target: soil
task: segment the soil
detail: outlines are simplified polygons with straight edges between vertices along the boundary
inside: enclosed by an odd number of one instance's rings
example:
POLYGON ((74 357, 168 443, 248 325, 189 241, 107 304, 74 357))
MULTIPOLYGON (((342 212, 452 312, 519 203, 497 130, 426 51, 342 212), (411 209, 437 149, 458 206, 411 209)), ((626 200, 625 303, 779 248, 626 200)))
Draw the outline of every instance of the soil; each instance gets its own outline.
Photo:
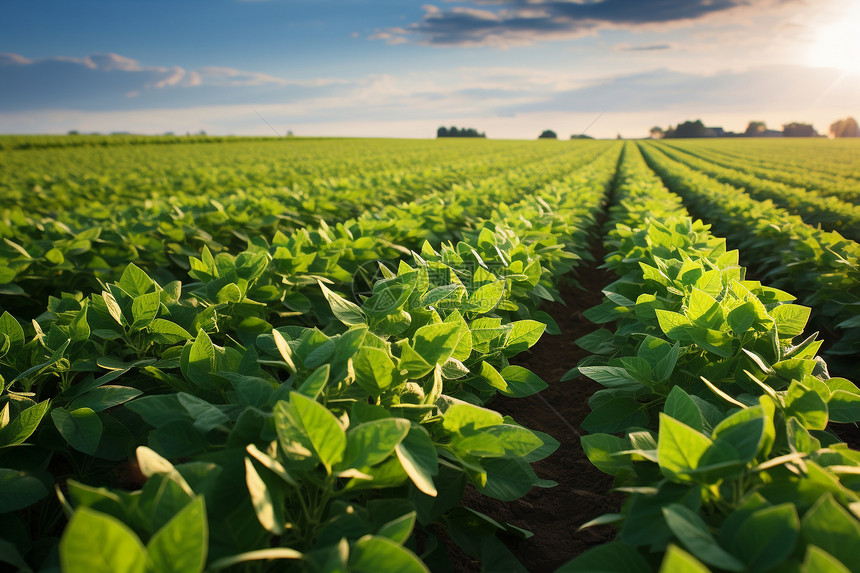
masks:
MULTIPOLYGON (((524 398, 497 397, 489 406, 513 418, 524 426, 550 434, 561 443, 559 449, 549 457, 532 465, 539 477, 558 482, 556 487, 545 489, 535 488, 522 498, 513 502, 500 502, 480 495, 473 489, 467 489, 463 504, 497 519, 531 531, 535 534, 529 540, 510 537, 504 540, 513 553, 530 572, 552 571, 589 548, 610 541, 614 536, 615 530, 606 526, 577 530, 581 525, 600 515, 619 511, 622 498, 621 494, 608 494, 613 479, 591 465, 580 446, 581 422, 589 412, 588 398, 601 387, 589 379, 581 377, 565 382, 560 381, 563 375, 588 354, 573 343, 576 339, 594 330, 595 326, 582 316, 582 312, 602 301, 602 289, 614 280, 614 275, 597 267, 605 253, 594 251, 596 263, 583 264, 576 270, 582 289, 567 283, 560 288, 565 305, 555 303, 541 307, 559 323, 561 335, 546 335, 528 352, 520 355, 513 361, 533 371, 549 384, 548 388, 536 395, 524 398)), ((461 571, 479 571, 479 565, 472 560, 457 560, 455 566, 461 571)))

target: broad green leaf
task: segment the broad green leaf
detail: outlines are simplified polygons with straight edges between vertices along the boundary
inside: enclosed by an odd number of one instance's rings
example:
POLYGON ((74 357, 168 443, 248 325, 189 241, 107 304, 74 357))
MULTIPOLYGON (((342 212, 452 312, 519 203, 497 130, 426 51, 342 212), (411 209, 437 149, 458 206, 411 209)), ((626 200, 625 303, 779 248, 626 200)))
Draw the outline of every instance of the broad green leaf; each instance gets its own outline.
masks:
POLYGON ((661 470, 667 478, 683 481, 690 481, 691 478, 683 474, 697 468, 702 457, 711 445, 712 441, 704 435, 689 426, 678 421, 664 413, 660 413, 660 427, 658 435, 658 450, 659 463, 661 470))
POLYGON ((42 481, 24 472, 20 472, 13 469, 0 468, 0 514, 5 514, 28 506, 44 497, 49 493, 42 481))
MULTIPOLYGON (((45 400, 21 411, 15 418, 10 420, 0 431, 0 448, 4 447, 17 445, 22 443, 34 433, 50 407, 50 400, 45 400)), ((8 413, 8 401, 4 411, 8 413)))
POLYGON ((362 468, 376 465, 391 456, 397 445, 403 441, 410 429, 410 421, 400 418, 387 418, 364 423, 351 428, 346 434, 346 449, 343 459, 338 465, 338 469, 355 468, 362 468))
POLYGON ((489 409, 480 407, 465 403, 457 403, 448 407, 443 416, 443 427, 450 432, 455 433, 464 428, 474 430, 503 423, 503 418, 499 413, 489 409))
POLYGON ((778 506, 764 508, 756 511, 744 521, 735 534, 733 546, 735 551, 746 564, 749 571, 767 571, 785 560, 793 552, 800 533, 800 521, 795 506, 789 502, 778 506))
POLYGON ((336 464, 343 456, 346 445, 346 435, 337 418, 327 409, 319 403, 296 392, 290 392, 290 405, 294 408, 309 439, 319 459, 330 473, 332 465, 336 464))
POLYGON ((328 302, 332 311, 336 318, 346 325, 355 325, 366 324, 366 318, 360 307, 330 290, 322 282, 318 282, 324 296, 328 302))
POLYGON ((829 492, 822 496, 813 507, 806 512, 801 521, 801 534, 805 543, 818 547, 831 555, 852 571, 860 571, 860 554, 857 550, 856 544, 860 536, 860 522, 836 502, 829 492))
POLYGON ((283 504, 284 500, 284 493, 282 489, 270 487, 257 471, 250 458, 245 458, 245 481, 257 518, 264 529, 275 535, 281 535, 285 529, 285 521, 283 504))
POLYGON ((10 344, 10 350, 14 351, 23 346, 25 342, 25 337, 23 329, 19 322, 10 314, 7 311, 0 315, 0 334, 4 334, 9 338, 10 344))
POLYGON ((751 301, 747 301, 731 310, 728 314, 727 321, 730 327, 735 334, 739 336, 747 332, 756 321, 756 307, 751 301))
POLYGON ((432 478, 438 474, 438 455, 435 447, 427 431, 419 425, 413 425, 405 437, 394 449, 403 468, 411 480, 420 491, 427 495, 434 497, 438 494, 432 478))
POLYGON ((376 535, 381 537, 385 537, 401 545, 407 541, 413 530, 416 522, 417 515, 416 511, 412 511, 384 524, 378 531, 376 535))
POLYGON ((781 338, 790 338, 802 334, 808 320, 811 310, 811 308, 793 304, 782 304, 773 309, 770 313, 776 323, 781 338))
POLYGON ((94 454, 101 438, 103 426, 98 416, 91 408, 84 407, 70 411, 63 408, 54 408, 51 412, 52 419, 56 427, 65 440, 75 449, 88 454, 94 454))
POLYGON ((547 326, 544 323, 533 320, 520 320, 512 323, 512 328, 506 346, 506 355, 511 356, 514 354, 531 348, 540 338, 547 326))
POLYGON ((208 335, 201 329, 193 343, 185 348, 189 348, 187 362, 183 370, 183 374, 191 381, 199 385, 205 385, 209 384, 209 374, 215 372, 215 349, 208 335))
POLYGON ((703 562, 725 570, 739 572, 744 570, 744 564, 720 546, 711 534, 705 522, 695 513, 685 506, 675 503, 663 507, 663 517, 672 532, 690 553, 703 562))
POLYGON ((82 507, 75 512, 65 529, 59 545, 59 553, 62 570, 67 573, 143 573, 147 565, 147 553, 140 540, 126 525, 113 517, 82 507))
POLYGON ((154 571, 169 573, 191 573, 203 571, 208 550, 208 528, 204 498, 200 495, 188 504, 171 520, 154 534, 147 545, 146 549, 154 571))
POLYGON ((710 570, 703 564, 688 553, 671 543, 666 551, 658 573, 710 573, 710 570))
POLYGON ((582 428, 590 433, 615 433, 625 431, 631 427, 645 427, 648 422, 648 416, 645 405, 630 397, 620 397, 608 401, 593 409, 582 422, 582 428))
POLYGON ((73 410, 84 407, 89 408, 96 412, 100 412, 107 409, 124 403, 142 394, 144 392, 135 388, 120 386, 105 385, 90 390, 83 395, 74 399, 68 406, 69 410, 73 410))
POLYGON ((135 298, 147 293, 153 288, 154 284, 151 278, 133 263, 129 263, 123 272, 118 283, 119 287, 131 296, 135 298))
POLYGON ((392 384, 395 365, 388 353, 379 348, 365 346, 360 348, 353 358, 353 365, 356 382, 367 392, 375 397, 379 396, 392 384))
POLYGON ((850 573, 849 569, 830 554, 814 545, 808 545, 806 555, 803 564, 802 573, 850 573))
POLYGON ((138 330, 145 327, 150 324, 157 315, 160 307, 160 293, 156 291, 134 297, 132 304, 132 312, 133 322, 131 326, 131 330, 138 330))
POLYGON ((313 399, 316 399, 324 389, 329 380, 330 364, 326 363, 314 370, 305 380, 297 390, 300 393, 313 399))
POLYGON ((153 340, 161 344, 175 344, 179 342, 193 339, 194 337, 183 328, 177 324, 168 320, 160 318, 155 318, 147 325, 147 329, 153 340))
POLYGON ((422 357, 429 365, 444 364, 456 348, 460 335, 461 325, 456 323, 442 323, 423 326, 416 331, 413 340, 413 347, 416 353, 422 357))
POLYGON ((703 432, 703 422, 702 415, 696 404, 692 399, 688 393, 683 390, 680 386, 673 386, 663 408, 663 412, 667 415, 683 423, 700 432, 703 432))
POLYGON ((349 559, 349 571, 356 573, 429 573, 429 569, 424 564, 416 555, 386 537, 364 536, 354 543, 351 549, 349 559))
POLYGON ((795 416, 808 430, 825 430, 828 420, 828 405, 817 392, 806 387, 794 380, 785 395, 785 416, 795 416))
POLYGON ((627 441, 619 437, 609 434, 594 433, 585 435, 580 438, 583 450, 591 463, 601 471, 610 475, 615 475, 622 470, 631 468, 630 455, 613 455, 619 452, 629 449, 629 445, 627 441))
POLYGON ((477 289, 470 295, 468 300, 470 304, 474 305, 472 312, 479 314, 487 313, 496 307, 504 294, 505 286, 505 281, 496 281, 484 285, 477 289))
POLYGON ((533 395, 547 388, 549 385, 534 373, 526 368, 516 365, 511 365, 504 368, 500 373, 506 383, 506 389, 499 392, 505 395, 515 397, 524 397, 533 395))
POLYGON ((201 432, 205 433, 228 422, 230 418, 214 405, 202 399, 190 394, 183 392, 177 394, 178 401, 187 412, 193 421, 193 426, 201 432))

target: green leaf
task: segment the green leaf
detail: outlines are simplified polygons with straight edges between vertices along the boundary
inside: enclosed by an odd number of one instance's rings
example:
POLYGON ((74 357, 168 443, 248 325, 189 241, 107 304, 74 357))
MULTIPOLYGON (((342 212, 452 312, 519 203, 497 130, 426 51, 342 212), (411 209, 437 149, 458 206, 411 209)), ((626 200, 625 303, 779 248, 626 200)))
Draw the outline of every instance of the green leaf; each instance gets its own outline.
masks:
POLYGON ((295 374, 298 370, 293 359, 293 352, 285 337, 276 329, 272 331, 272 335, 279 353, 287 365, 290 373, 295 374))
POLYGON ((10 344, 10 351, 15 351, 24 345, 25 341, 25 337, 23 329, 20 324, 12 315, 7 312, 3 312, 0 316, 0 333, 4 334, 9 338, 10 344))
POLYGON ((24 472, 20 472, 12 469, 0 468, 0 514, 5 514, 9 512, 24 508, 44 497, 49 493, 46 487, 39 479, 24 472))
POLYGON ((711 534, 703 520, 699 516, 684 505, 673 503, 663 508, 662 512, 665 520, 672 532, 694 556, 705 563, 730 571, 740 572, 744 570, 744 565, 720 546, 711 534))
POLYGON ((808 545, 806 555, 803 564, 802 573, 850 573, 849 569, 830 554, 814 545, 808 545))
POLYGON ((501 371, 501 375, 504 379, 506 383, 506 389, 500 391, 503 395, 514 397, 524 397, 536 394, 548 387, 548 384, 534 373, 526 368, 515 365, 511 365, 506 367, 501 371))
POLYGON ((414 510, 401 516, 382 525, 378 531, 376 536, 385 537, 401 545, 407 541, 413 530, 417 519, 417 514, 414 510))
POLYGON ((860 536, 860 524, 857 520, 835 501, 830 493, 825 493, 803 517, 801 533, 804 543, 814 545, 828 553, 837 559, 851 571, 860 571, 860 554, 857 550, 856 544, 860 536))
POLYGON ((183 373, 189 380, 199 385, 208 385, 210 379, 209 374, 215 371, 215 349, 208 335, 201 329, 193 343, 191 343, 188 353, 188 358, 183 373))
POLYGON ((670 544, 666 551, 658 573, 710 573, 710 570, 693 556, 679 548, 674 544, 670 544))
POLYGON ((250 458, 245 458, 245 481, 257 518, 264 529, 275 535, 280 535, 285 531, 284 501, 284 492, 282 488, 271 487, 257 471, 250 458))
POLYGON ((711 445, 712 441, 704 435, 689 426, 678 421, 664 413, 660 413, 660 422, 657 449, 661 471, 670 479, 682 481, 691 481, 690 477, 685 474, 697 468, 702 457, 711 445))
POLYGON ((156 291, 134 297, 132 304, 132 312, 133 322, 131 326, 132 331, 138 330, 149 325, 157 315, 160 307, 160 293, 156 291))
POLYGON ((91 455, 95 453, 102 435, 102 423, 97 414, 90 408, 85 407, 69 411, 63 408, 54 408, 51 412, 52 419, 59 432, 71 446, 80 451, 91 455))
POLYGON ((633 398, 627 397, 618 397, 604 403, 592 410, 582 422, 582 428, 590 433, 613 433, 625 431, 631 427, 645 427, 648 422, 648 415, 644 405, 633 398))
POLYGON ((496 307, 504 294, 505 288, 505 281, 496 281, 484 285, 474 291, 469 297, 468 302, 474 306, 470 311, 474 313, 481 314, 487 313, 496 307))
POLYGON ((615 455, 616 453, 629 449, 629 443, 622 438, 609 434, 594 433, 585 435, 580 438, 583 450, 591 463, 601 471, 610 475, 615 475, 622 470, 631 468, 630 455, 615 455))
POLYGON ((209 570, 218 570, 242 563, 253 561, 264 561, 282 559, 302 559, 303 554, 295 550, 288 548, 272 548, 246 552, 215 560, 209 564, 209 570))
POLYGON ((750 300, 736 307, 729 312, 727 318, 727 322, 734 333, 739 336, 747 332, 756 321, 757 315, 755 306, 750 300))
POLYGON ((409 477, 418 489, 425 494, 434 497, 438 494, 432 478, 438 474, 438 455, 435 447, 427 431, 419 425, 412 425, 406 436, 395 448, 399 461, 409 477))
POLYGON ((782 304, 773 309, 770 313, 772 317, 776 322, 780 338, 790 338, 802 334, 810 315, 811 308, 793 304, 782 304))
POLYGON ((297 390, 300 393, 313 399, 318 397, 328 383, 331 365, 327 363, 314 370, 305 380, 297 390))
POLYGON ((22 443, 33 434, 50 407, 50 400, 46 400, 27 408, 22 411, 6 425, 0 429, 0 448, 4 447, 17 445, 22 443))
POLYGON ((296 392, 290 392, 290 404, 294 409, 319 459, 330 473, 331 467, 343 458, 346 445, 346 435, 337 418, 327 409, 319 403, 296 392))
POLYGON ((352 547, 349 558, 349 571, 356 573, 429 573, 429 569, 424 564, 416 555, 386 537, 365 536, 356 541, 352 547))
POLYGON ((785 416, 795 416, 808 430, 825 430, 828 420, 828 405, 817 392, 806 387, 794 380, 785 395, 785 416))
POLYGON ((733 546, 750 571, 767 571, 784 561, 792 554, 800 534, 800 520, 795 507, 791 502, 771 507, 767 507, 754 512, 744 521, 735 534, 733 546))
POLYGON ((503 418, 499 413, 489 409, 476 406, 466 403, 455 403, 446 410, 443 417, 443 425, 445 429, 452 433, 456 433, 465 428, 474 430, 503 423, 503 418))
POLYGON ((60 564, 65 573, 143 573, 147 564, 147 555, 145 549, 134 532, 116 518, 82 507, 76 511, 65 529, 59 545, 60 564))
POLYGON ((692 399, 688 393, 683 390, 680 386, 673 386, 670 392, 663 409, 665 414, 683 423, 700 432, 704 430, 702 415, 696 404, 692 399))
POLYGON ((196 396, 183 392, 178 392, 177 397, 178 401, 187 412, 193 421, 193 427, 203 433, 205 433, 228 422, 230 418, 214 405, 196 396))
POLYGON ((410 429, 410 421, 399 418, 386 418, 363 423, 349 429, 346 435, 346 449, 342 461, 338 464, 337 469, 356 468, 363 468, 379 464, 393 454, 396 447, 406 436, 410 429))
POLYGON ((394 362, 384 350, 374 347, 365 346, 360 348, 353 359, 353 366, 357 383, 367 392, 375 397, 379 397, 392 383, 395 370, 394 362))
POLYGON ((95 412, 100 412, 107 409, 124 403, 142 394, 142 391, 134 388, 119 386, 106 385, 95 388, 76 398, 69 404, 68 409, 73 410, 86 407, 91 409, 95 412))
POLYGON ((187 573, 202 572, 205 565, 208 548, 208 528, 204 498, 200 495, 188 504, 167 523, 153 535, 146 547, 154 571, 169 573, 187 573))
POLYGON ((413 348, 417 354, 421 356, 425 362, 431 366, 438 364, 444 364, 452 354, 458 343, 460 336, 461 325, 457 323, 440 323, 423 326, 416 331, 413 340, 413 348))
POLYGON ((346 325, 355 325, 366 324, 366 318, 360 307, 330 290, 322 282, 318 282, 324 296, 328 302, 332 311, 336 318, 346 325))
POLYGON ((147 329, 154 341, 161 344, 175 344, 182 341, 190 340, 194 337, 183 328, 177 324, 168 320, 159 318, 155 318, 147 325, 147 329))
POLYGON ((520 320, 512 323, 512 329, 509 335, 505 350, 506 355, 511 356, 532 347, 540 338, 547 326, 544 323, 533 320, 520 320))
POLYGON ((154 287, 154 283, 148 275, 132 263, 129 263, 123 272, 118 283, 119 287, 131 296, 135 298, 147 293, 154 287))

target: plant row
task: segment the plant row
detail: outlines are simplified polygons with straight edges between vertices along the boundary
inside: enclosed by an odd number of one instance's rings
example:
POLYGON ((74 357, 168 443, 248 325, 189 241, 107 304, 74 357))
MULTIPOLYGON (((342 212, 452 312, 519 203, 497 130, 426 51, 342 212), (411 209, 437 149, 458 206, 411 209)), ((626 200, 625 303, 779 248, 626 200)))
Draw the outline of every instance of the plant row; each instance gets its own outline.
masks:
POLYGON ((672 572, 677 571, 857 571, 860 567, 856 545, 860 539, 860 452, 848 448, 833 430, 833 424, 856 423, 860 417, 860 389, 847 379, 829 377, 826 366, 816 354, 821 344, 815 334, 801 339, 810 309, 793 303, 792 295, 748 279, 735 251, 727 251, 725 241, 711 234, 707 225, 686 216, 678 201, 647 168, 635 147, 626 148, 616 192, 620 200, 612 215, 613 229, 608 233, 606 266, 618 273, 619 279, 605 288, 606 301, 585 313, 592 322, 608 325, 576 342, 591 353, 569 376, 585 375, 604 387, 589 400, 592 410, 583 423, 582 447, 597 469, 614 476, 614 489, 626 495, 621 513, 602 516, 585 525, 613 524, 619 529, 617 540, 593 549, 563 566, 560 571, 672 572))
POLYGON ((676 143, 665 143, 673 148, 722 167, 738 170, 757 177, 808 190, 819 195, 831 196, 856 205, 860 200, 860 182, 845 176, 839 176, 824 172, 795 168, 782 164, 767 162, 755 157, 733 155, 723 150, 704 147, 688 141, 682 144, 676 143))
POLYGON ((858 366, 847 361, 860 351, 860 245, 836 233, 810 227, 797 217, 775 206, 770 201, 758 202, 736 188, 718 182, 669 158, 652 146, 644 146, 642 150, 647 161, 671 190, 682 197, 693 213, 711 222, 717 234, 728 238, 739 249, 757 275, 779 288, 789 289, 801 297, 801 302, 814 308, 813 322, 816 328, 825 332, 827 338, 836 342, 827 350, 828 359, 842 371, 856 375, 858 366))
POLYGON ((838 230, 845 237, 855 240, 860 236, 860 207, 839 197, 820 195, 812 191, 760 177, 746 169, 724 167, 712 161, 699 158, 670 145, 659 145, 661 151, 669 157, 720 182, 742 189, 753 198, 759 200, 770 200, 790 213, 800 216, 807 224, 820 227, 830 231, 838 230))

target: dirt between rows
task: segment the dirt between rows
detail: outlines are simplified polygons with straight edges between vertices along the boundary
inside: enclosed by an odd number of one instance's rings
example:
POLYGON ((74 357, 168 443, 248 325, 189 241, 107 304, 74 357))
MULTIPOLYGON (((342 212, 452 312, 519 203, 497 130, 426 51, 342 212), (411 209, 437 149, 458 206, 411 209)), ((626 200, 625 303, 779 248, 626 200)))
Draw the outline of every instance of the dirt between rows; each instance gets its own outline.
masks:
MULTIPOLYGON (((608 494, 613 479, 591 465, 580 446, 581 422, 589 412, 588 398, 601 387, 583 376, 563 383, 560 378, 588 353, 573 343, 576 339, 594 330, 596 326, 583 317, 582 312, 602 301, 602 289, 615 278, 612 274, 597 267, 603 256, 603 251, 594 253, 598 262, 583 264, 576 270, 582 289, 568 283, 561 286, 561 295, 566 304, 555 303, 542 306, 557 322, 562 333, 558 335, 544 335, 531 350, 518 356, 514 362, 533 371, 549 384, 548 388, 536 395, 524 398, 497 397, 489 407, 513 418, 523 426, 550 434, 561 443, 557 451, 547 458, 532 465, 539 477, 558 482, 556 487, 546 489, 534 488, 521 499, 511 502, 500 502, 479 494, 473 489, 467 489, 463 504, 490 516, 533 532, 531 539, 504 538, 507 545, 530 572, 550 572, 591 547, 610 541, 614 536, 614 529, 604 526, 577 531, 582 524, 605 513, 618 512, 622 499, 619 494, 608 494)), ((457 571, 480 571, 479 563, 458 552, 451 557, 457 571)))

